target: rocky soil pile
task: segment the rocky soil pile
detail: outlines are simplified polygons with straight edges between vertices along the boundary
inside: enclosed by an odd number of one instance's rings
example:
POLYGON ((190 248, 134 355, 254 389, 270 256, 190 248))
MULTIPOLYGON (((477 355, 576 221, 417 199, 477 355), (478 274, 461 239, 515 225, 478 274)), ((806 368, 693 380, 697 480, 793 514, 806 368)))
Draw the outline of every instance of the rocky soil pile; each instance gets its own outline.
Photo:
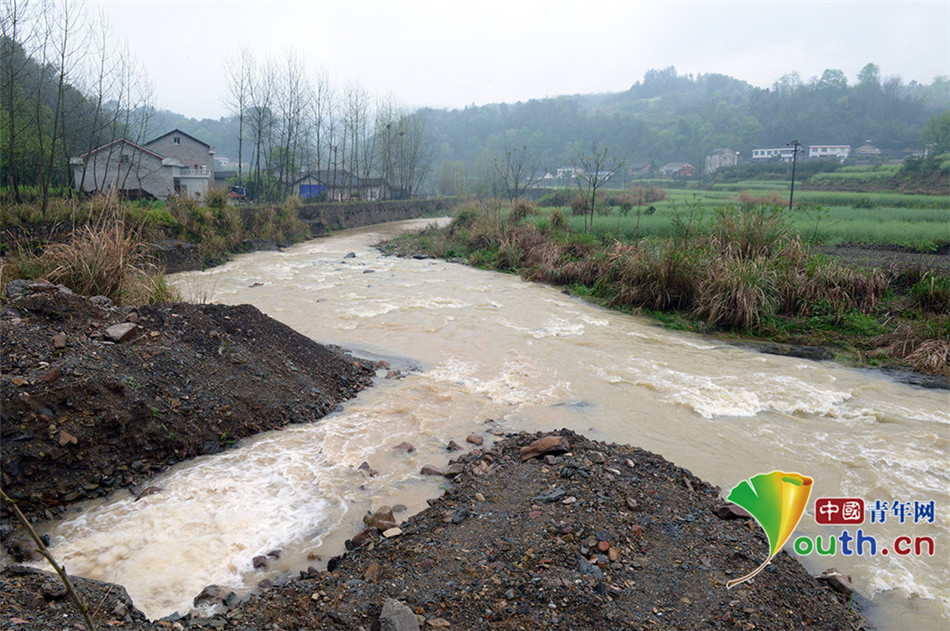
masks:
MULTIPOLYGON (((724 583, 755 568, 768 556, 768 545, 758 526, 749 519, 723 519, 719 490, 652 453, 635 448, 594 442, 562 429, 557 436, 519 435, 464 453, 443 473, 452 481, 446 493, 423 512, 397 525, 388 507, 381 507, 364 532, 354 532, 346 553, 263 589, 243 603, 211 585, 195 601, 217 611, 147 623, 134 609, 123 590, 82 580, 79 588, 97 609, 97 623, 127 629, 224 629, 247 630, 334 629, 705 629, 860 629, 864 623, 848 604, 848 597, 810 576, 799 563, 781 552, 753 581, 727 591, 724 583)), ((0 628, 73 629, 80 619, 50 576, 13 569, 0 574, 0 628)))
MULTIPOLYGON (((8 297, 0 304, 2 428, 2 487, 28 516, 50 518, 73 502, 104 495, 115 488, 130 487, 136 492, 148 478, 180 460, 221 450, 243 437, 294 422, 316 421, 370 384, 375 372, 367 363, 320 345, 248 306, 172 304, 118 309, 104 297, 84 298, 45 282, 13 281, 7 288, 8 297)), ((2 507, 4 519, 9 521, 9 511, 2 507)))

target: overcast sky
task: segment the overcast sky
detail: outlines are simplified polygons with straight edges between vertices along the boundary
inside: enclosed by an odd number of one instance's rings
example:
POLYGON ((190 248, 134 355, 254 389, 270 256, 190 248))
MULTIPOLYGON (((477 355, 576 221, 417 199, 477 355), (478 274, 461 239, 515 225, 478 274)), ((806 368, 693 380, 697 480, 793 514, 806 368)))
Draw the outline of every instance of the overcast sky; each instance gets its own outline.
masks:
POLYGON ((882 76, 930 84, 936 76, 950 76, 950 0, 912 1, 657 2, 626 0, 357 0, 262 1, 85 0, 86 10, 93 15, 102 9, 118 38, 126 40, 155 85, 157 105, 196 118, 227 116, 225 61, 247 45, 258 59, 285 58, 290 50, 301 56, 311 72, 326 71, 339 85, 355 81, 372 94, 393 96, 401 105, 456 108, 499 102, 513 102, 566 94, 625 91, 650 69, 674 65, 679 73, 723 73, 765 88, 785 74, 796 70, 805 82, 828 68, 842 69, 852 84, 865 63, 877 63, 882 76))

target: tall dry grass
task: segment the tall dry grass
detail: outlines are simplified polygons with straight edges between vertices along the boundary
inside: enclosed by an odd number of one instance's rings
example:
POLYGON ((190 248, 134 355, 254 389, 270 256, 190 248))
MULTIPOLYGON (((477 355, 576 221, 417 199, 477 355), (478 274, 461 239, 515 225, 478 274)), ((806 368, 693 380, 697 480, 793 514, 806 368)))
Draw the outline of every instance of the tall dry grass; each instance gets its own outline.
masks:
POLYGON ((62 284, 81 295, 105 295, 118 304, 138 304, 176 301, 177 297, 174 291, 165 281, 163 273, 150 259, 146 243, 141 239, 139 230, 129 225, 119 215, 113 215, 76 229, 68 242, 48 246, 39 257, 39 264, 49 270, 46 275, 50 281, 62 284))

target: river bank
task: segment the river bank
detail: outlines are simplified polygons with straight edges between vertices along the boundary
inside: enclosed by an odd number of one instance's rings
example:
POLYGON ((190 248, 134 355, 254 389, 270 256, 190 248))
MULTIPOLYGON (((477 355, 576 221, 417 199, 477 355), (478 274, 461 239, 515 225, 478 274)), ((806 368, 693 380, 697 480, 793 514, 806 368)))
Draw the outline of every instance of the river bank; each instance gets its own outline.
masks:
POLYGON ((75 502, 103 496, 122 487, 141 494, 146 480, 181 460, 226 449, 241 438, 290 423, 311 422, 320 418, 370 384, 375 371, 369 364, 318 344, 248 306, 197 305, 184 303, 120 308, 103 298, 84 298, 45 282, 16 281, 7 287, 8 296, 0 304, 0 331, 2 338, 3 487, 28 516, 51 519, 75 502))
MULTIPOLYGON (((563 429, 555 435, 517 434, 496 442, 490 423, 472 438, 450 468, 439 470, 449 487, 428 509, 398 524, 384 521, 353 533, 345 556, 319 560, 298 575, 262 584, 258 593, 243 603, 222 588, 210 586, 195 598, 197 612, 154 622, 144 621, 122 588, 80 579, 78 589, 95 608, 96 623, 130 629, 416 629, 420 628, 619 629, 861 629, 864 625, 847 596, 810 576, 799 563, 782 552, 756 580, 727 591, 725 582, 754 568, 769 554, 765 536, 750 519, 723 519, 716 514, 723 504, 719 490, 650 452, 632 447, 595 442, 563 429)), ((51 576, 10 568, 0 576, 3 585, 0 617, 4 628, 58 629, 81 621, 51 576)), ((399 520, 389 507, 378 507, 381 518, 399 520)))

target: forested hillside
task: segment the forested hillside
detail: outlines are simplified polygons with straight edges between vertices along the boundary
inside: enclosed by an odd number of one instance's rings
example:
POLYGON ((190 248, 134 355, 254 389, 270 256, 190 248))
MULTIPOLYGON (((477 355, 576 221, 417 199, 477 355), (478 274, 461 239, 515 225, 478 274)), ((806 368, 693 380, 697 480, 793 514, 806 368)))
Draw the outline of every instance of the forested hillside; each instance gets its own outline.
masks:
POLYGON ((459 169, 491 172, 493 162, 507 148, 526 147, 539 165, 547 169, 570 165, 578 150, 588 148, 595 142, 631 163, 681 161, 702 165, 705 154, 718 147, 729 147, 748 157, 753 148, 782 147, 795 138, 807 144, 849 144, 856 148, 869 140, 891 158, 902 158, 922 147, 921 134, 929 118, 950 109, 950 79, 940 76, 931 85, 905 84, 898 78, 881 79, 877 66, 869 63, 861 72, 858 83, 850 86, 841 70, 826 70, 821 77, 805 82, 795 73, 785 75, 769 89, 760 89, 733 78, 715 74, 681 77, 674 68, 651 70, 625 93, 559 97, 514 104, 501 104, 450 111, 426 109, 422 112, 439 151, 435 173, 448 182, 459 169))

